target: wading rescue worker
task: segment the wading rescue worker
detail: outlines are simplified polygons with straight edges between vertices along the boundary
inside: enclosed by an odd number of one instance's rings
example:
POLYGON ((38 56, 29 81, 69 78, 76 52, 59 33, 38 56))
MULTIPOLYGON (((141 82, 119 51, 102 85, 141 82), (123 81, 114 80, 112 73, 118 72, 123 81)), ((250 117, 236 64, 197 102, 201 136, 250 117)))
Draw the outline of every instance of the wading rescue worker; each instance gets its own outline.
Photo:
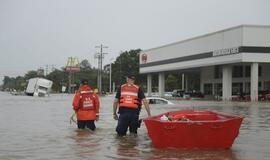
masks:
POLYGON ((73 101, 73 108, 77 116, 77 123, 78 129, 85 129, 85 127, 86 127, 92 130, 95 130, 96 127, 94 122, 95 120, 98 121, 99 119, 99 99, 95 92, 91 89, 89 85, 87 80, 83 79, 82 81, 81 79, 81 85, 78 91, 75 93, 73 101))
POLYGON ((116 131, 119 136, 123 136, 126 135, 127 129, 129 128, 130 135, 131 134, 137 134, 137 130, 140 124, 139 120, 139 116, 141 108, 141 103, 142 101, 144 105, 148 115, 148 116, 152 115, 150 113, 149 105, 142 90, 138 86, 134 84, 135 79, 135 75, 130 74, 125 78, 127 79, 127 83, 122 85, 117 91, 113 105, 113 116, 115 120, 118 120, 118 125, 117 123, 116 131), (118 117, 117 113, 117 109, 118 109, 119 117, 118 117))

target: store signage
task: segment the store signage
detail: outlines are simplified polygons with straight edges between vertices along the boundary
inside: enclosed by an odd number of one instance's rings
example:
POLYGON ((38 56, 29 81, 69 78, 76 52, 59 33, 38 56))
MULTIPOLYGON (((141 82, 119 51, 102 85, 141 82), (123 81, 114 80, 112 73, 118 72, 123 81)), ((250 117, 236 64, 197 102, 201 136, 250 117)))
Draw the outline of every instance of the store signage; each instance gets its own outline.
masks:
POLYGON ((147 54, 143 53, 145 54, 142 54, 141 59, 141 60, 144 65, 147 61, 147 54))
POLYGON ((221 56, 234 54, 239 53, 239 48, 238 47, 234 47, 232 48, 222 49, 214 51, 213 52, 213 57, 217 56, 221 56))

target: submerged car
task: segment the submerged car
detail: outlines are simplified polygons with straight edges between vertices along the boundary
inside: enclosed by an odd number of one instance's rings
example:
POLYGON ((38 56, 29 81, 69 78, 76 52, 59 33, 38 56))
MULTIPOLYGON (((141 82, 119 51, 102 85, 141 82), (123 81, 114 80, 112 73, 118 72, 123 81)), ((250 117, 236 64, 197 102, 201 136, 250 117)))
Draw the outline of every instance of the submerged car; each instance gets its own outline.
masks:
POLYGON ((178 89, 174 89, 176 90, 173 90, 172 95, 172 97, 181 97, 185 99, 191 99, 189 98, 196 99, 200 99, 204 98, 204 96, 202 92, 193 90, 194 91, 186 91, 178 89))
POLYGON ((259 91, 258 95, 258 99, 259 101, 263 101, 270 100, 270 91, 268 90, 261 90, 263 91, 259 91))
POLYGON ((171 105, 174 104, 170 101, 164 98, 158 97, 146 97, 146 98, 150 105, 151 104, 167 104, 171 105))
MULTIPOLYGON (((232 97, 232 101, 251 101, 251 98, 250 93, 238 93, 237 95, 233 95, 232 97)), ((270 91, 268 90, 261 90, 263 91, 259 91, 258 94, 258 101, 265 101, 270 100, 270 91)))
POLYGON ((204 97, 203 93, 202 93, 198 91, 189 91, 184 93, 184 97, 189 98, 196 99, 200 99, 204 98, 204 97))
POLYGON ((173 97, 183 97, 185 92, 184 90, 179 89, 175 89, 174 91, 173 89, 172 96, 173 97))

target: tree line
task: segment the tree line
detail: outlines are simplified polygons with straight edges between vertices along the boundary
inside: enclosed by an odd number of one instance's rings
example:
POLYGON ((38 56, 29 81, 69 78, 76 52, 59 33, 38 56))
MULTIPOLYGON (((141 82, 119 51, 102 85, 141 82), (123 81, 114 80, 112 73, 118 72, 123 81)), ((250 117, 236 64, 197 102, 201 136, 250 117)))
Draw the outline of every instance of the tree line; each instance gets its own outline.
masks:
MULTIPOLYGON (((117 89, 121 84, 125 83, 125 76, 129 73, 133 73, 136 77, 136 84, 140 85, 144 91, 146 91, 147 83, 147 74, 139 74, 139 57, 140 49, 136 49, 127 51, 121 53, 111 65, 112 74, 111 81, 117 89)), ((37 71, 32 70, 27 72, 24 76, 20 76, 14 77, 5 76, 1 88, 3 90, 7 90, 14 89, 18 91, 25 91, 29 79, 37 77, 45 78, 53 81, 52 91, 57 93, 61 92, 63 86, 69 87, 69 72, 66 71, 64 66, 60 69, 56 69, 47 75, 39 75, 37 71)), ((81 79, 88 79, 89 83, 93 89, 97 88, 97 77, 98 69, 92 66, 86 58, 80 62, 80 71, 72 74, 72 83, 74 87, 74 90, 78 89, 81 79)), ((172 90, 180 87, 179 79, 177 73, 170 73, 166 74, 165 85, 167 92, 172 90)), ((102 74, 102 87, 105 92, 109 92, 110 76, 110 63, 104 66, 102 74)), ((153 76, 153 91, 157 91, 158 81, 158 76, 153 76)))

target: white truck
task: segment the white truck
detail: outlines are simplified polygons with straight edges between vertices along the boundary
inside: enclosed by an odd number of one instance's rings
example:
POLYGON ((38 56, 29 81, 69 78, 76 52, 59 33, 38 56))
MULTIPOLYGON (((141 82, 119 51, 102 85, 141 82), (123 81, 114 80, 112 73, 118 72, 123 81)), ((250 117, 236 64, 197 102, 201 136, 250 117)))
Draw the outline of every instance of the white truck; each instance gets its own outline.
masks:
POLYGON ((26 95, 33 96, 37 96, 41 97, 49 95, 49 93, 51 89, 53 82, 49 80, 42 78, 33 78, 29 79, 29 80, 25 93, 26 91, 26 95))

